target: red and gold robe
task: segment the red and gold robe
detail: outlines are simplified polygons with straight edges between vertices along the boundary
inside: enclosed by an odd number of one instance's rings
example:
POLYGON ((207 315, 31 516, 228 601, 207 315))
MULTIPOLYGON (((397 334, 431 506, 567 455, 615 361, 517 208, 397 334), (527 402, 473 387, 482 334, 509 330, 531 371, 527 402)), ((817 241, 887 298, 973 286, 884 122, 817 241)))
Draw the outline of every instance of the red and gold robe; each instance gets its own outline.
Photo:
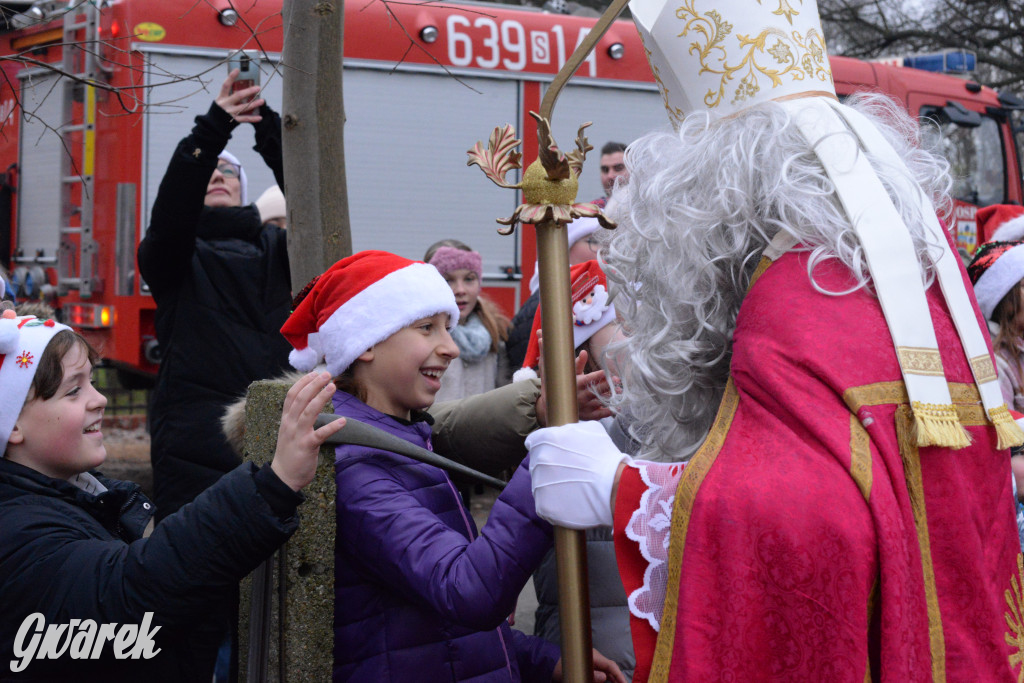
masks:
MULTIPOLYGON (((660 472, 675 499, 662 500, 667 536, 659 633, 645 620, 631 616, 638 671, 635 680, 668 681, 970 681, 1023 680, 1024 616, 1020 586, 1022 567, 1014 517, 1008 452, 997 450, 995 430, 988 425, 966 358, 936 283, 927 296, 953 401, 973 444, 965 449, 917 448, 909 436, 912 419, 892 341, 877 299, 865 291, 833 297, 815 291, 808 279, 807 254, 790 252, 773 263, 763 259, 739 313, 734 338, 731 378, 709 437, 687 466, 660 472)), ((626 531, 651 487, 650 472, 629 466, 621 479, 615 505, 616 547, 627 595, 642 597, 652 578, 652 565, 626 531)), ((832 261, 815 268, 815 281, 829 291, 845 291, 853 283, 847 269, 832 261)))

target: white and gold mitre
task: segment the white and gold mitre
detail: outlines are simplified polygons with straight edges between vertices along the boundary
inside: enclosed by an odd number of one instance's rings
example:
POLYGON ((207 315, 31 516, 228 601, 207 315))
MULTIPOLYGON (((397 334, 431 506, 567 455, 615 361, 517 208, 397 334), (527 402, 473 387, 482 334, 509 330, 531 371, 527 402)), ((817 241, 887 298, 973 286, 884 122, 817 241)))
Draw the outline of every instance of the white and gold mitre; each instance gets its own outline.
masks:
POLYGON ((715 120, 764 101, 809 94, 836 95, 815 0, 631 0, 629 6, 645 47, 648 59, 674 126, 691 113, 705 111, 715 120))

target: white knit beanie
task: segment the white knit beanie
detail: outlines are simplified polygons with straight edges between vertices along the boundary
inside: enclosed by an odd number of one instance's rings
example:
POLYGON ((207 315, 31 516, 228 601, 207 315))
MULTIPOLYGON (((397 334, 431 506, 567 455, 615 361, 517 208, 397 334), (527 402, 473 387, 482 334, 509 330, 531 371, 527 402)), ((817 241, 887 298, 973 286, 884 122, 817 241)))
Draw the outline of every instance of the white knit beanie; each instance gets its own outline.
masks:
POLYGON ((0 453, 6 450, 8 440, 28 396, 39 361, 48 343, 59 331, 72 329, 52 320, 40 320, 33 316, 16 316, 13 310, 7 309, 0 314, 0 381, 0 453))
POLYGON ((219 158, 229 162, 239 168, 240 196, 240 202, 241 206, 247 205, 247 178, 244 169, 239 159, 225 149, 218 156, 219 158))

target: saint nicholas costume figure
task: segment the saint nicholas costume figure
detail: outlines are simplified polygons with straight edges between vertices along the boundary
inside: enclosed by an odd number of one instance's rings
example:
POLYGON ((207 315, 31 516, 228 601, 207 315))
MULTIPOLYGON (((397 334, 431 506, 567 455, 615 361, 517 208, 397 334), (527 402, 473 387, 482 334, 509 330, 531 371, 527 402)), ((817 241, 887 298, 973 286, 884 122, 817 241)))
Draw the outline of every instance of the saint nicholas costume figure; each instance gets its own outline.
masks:
POLYGON ((592 422, 536 431, 528 440, 538 513, 555 524, 575 528, 614 524, 617 560, 629 600, 638 681, 865 681, 1024 680, 1024 613, 1021 557, 1014 518, 1008 449, 1024 440, 1001 395, 985 324, 941 217, 950 210, 948 164, 921 146, 920 127, 896 104, 876 94, 837 101, 814 0, 635 0, 629 4, 675 131, 651 134, 633 143, 625 154, 631 182, 616 189, 609 213, 620 225, 600 254, 626 337, 607 351, 618 363, 623 386, 612 402, 641 446, 636 461, 619 452, 592 422))

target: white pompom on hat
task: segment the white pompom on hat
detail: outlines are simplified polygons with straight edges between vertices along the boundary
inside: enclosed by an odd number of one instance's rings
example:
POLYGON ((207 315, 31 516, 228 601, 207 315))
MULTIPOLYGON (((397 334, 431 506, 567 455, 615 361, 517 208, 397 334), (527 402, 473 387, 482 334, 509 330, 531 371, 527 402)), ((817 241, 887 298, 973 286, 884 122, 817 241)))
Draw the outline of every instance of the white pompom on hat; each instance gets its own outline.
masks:
POLYGON ((294 348, 288 357, 291 365, 301 371, 310 371, 323 361, 332 376, 339 376, 364 352, 417 320, 440 313, 448 313, 448 329, 454 328, 459 319, 459 311, 452 289, 433 265, 413 261, 384 251, 364 251, 343 259, 308 284, 296 299, 293 312, 280 330, 294 348))
POLYGON ((59 331, 72 329, 52 320, 40 320, 33 316, 17 316, 9 309, 0 313, 0 379, 0 444, 0 455, 6 450, 8 440, 28 396, 39 361, 49 342, 59 331))

